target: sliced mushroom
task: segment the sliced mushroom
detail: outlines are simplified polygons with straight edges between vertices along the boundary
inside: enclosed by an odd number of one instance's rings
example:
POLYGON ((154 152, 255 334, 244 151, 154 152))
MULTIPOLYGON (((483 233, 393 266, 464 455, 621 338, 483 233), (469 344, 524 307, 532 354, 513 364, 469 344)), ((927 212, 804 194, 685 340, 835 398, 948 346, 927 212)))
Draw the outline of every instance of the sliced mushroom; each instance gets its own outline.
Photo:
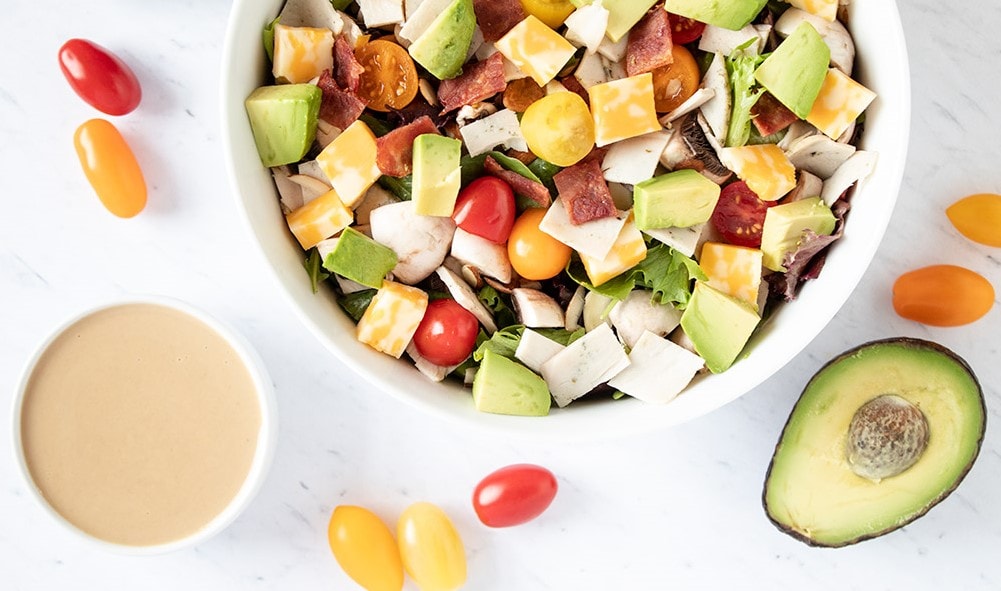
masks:
POLYGON ((393 272, 394 276, 403 283, 412 285, 430 276, 442 263, 448 251, 452 236, 456 228, 452 218, 418 215, 415 211, 414 204, 411 200, 382 206, 372 211, 370 215, 372 238, 378 242, 389 247, 397 254, 399 261, 393 272))
POLYGON ((429 81, 424 78, 419 78, 419 89, 422 96, 430 106, 438 106, 439 104, 436 92, 429 81))
POLYGON ((824 135, 817 134, 805 137, 793 143, 787 153, 788 157, 797 170, 805 170, 818 176, 822 179, 828 179, 857 149, 849 144, 838 143, 824 135))
POLYGON ((304 204, 302 193, 302 188, 297 184, 290 180, 290 171, 288 166, 278 166, 271 169, 273 178, 276 186, 279 192, 280 203, 283 214, 291 213, 300 207, 304 204))
POLYGON ((355 208, 355 224, 366 225, 371 223, 371 212, 380 207, 401 201, 391 193, 383 188, 378 184, 374 184, 368 189, 360 202, 355 208))
POLYGON ((322 181, 312 176, 301 174, 297 174, 288 176, 288 180, 297 184, 301 188, 303 204, 308 203, 320 196, 330 191, 331 187, 322 181))
POLYGON ((855 51, 854 43, 850 34, 843 24, 837 20, 830 21, 797 8, 788 8, 774 25, 777 33, 784 37, 791 35, 804 21, 811 24, 821 36, 825 43, 829 47, 831 62, 834 66, 849 76, 852 74, 855 51))
POLYGON ((567 307, 565 318, 565 323, 564 328, 571 332, 579 329, 583 313, 585 298, 587 291, 583 286, 578 286, 567 307))
MULTIPOLYGON (((700 171, 691 163, 686 163, 688 168, 695 168, 702 174, 719 185, 725 183, 733 174, 719 159, 717 150, 713 145, 715 138, 710 139, 699 120, 700 116, 696 114, 688 116, 681 125, 681 133, 685 141, 694 154, 694 159, 703 165, 700 171)), ((709 129, 706 123, 705 130, 709 129)))
POLYGON ((665 148, 660 157, 660 163, 669 170, 674 170, 679 163, 694 158, 695 154, 685 141, 679 127, 674 127, 669 140, 665 148))
POLYGON ((723 55, 716 53, 711 62, 701 83, 702 88, 713 91, 713 96, 701 106, 701 112, 717 142, 724 143, 727 135, 729 122, 731 115, 731 95, 728 76, 723 55))
POLYGON ((805 170, 798 171, 797 185, 785 198, 787 202, 792 202, 807 198, 820 196, 824 184, 823 180, 811 173, 805 170))
POLYGON ((794 121, 787 130, 786 135, 776 144, 783 150, 788 151, 792 145, 799 140, 809 136, 816 135, 820 133, 813 125, 805 121, 794 121))
POLYGON ((512 293, 512 302, 521 324, 534 328, 565 328, 565 318, 563 310, 553 298, 538 290, 525 288, 515 288, 512 293))
POLYGON ((854 184, 867 178, 874 168, 877 160, 877 153, 868 151, 856 151, 849 159, 845 161, 825 183, 821 195, 822 200, 829 205, 833 204, 846 190, 854 184))
POLYGON ((331 30, 336 37, 343 31, 344 21, 339 11, 335 10, 329 0, 289 0, 285 5, 279 15, 280 23, 287 26, 296 27, 305 27, 326 28, 331 30))
POLYGON ((699 88, 694 94, 676 108, 663 116, 659 120, 662 125, 666 126, 681 117, 690 113, 710 101, 715 95, 715 91, 704 88, 699 88))
POLYGON ((511 281, 512 275, 512 270, 506 247, 495 243, 459 228, 455 230, 451 246, 451 255, 466 264, 475 267, 483 274, 497 279, 504 283, 511 281))
POLYGON ((341 134, 342 130, 321 118, 317 120, 316 141, 323 149, 341 134))
POLYGON ((431 362, 421 355, 417 349, 415 344, 411 341, 406 348, 406 353, 414 360, 415 366, 422 374, 434 381, 438 382, 443 381, 445 377, 453 371, 457 366, 446 367, 437 365, 431 362))
POLYGON ((460 108, 456 115, 456 122, 461 127, 473 121, 497 112, 497 107, 491 103, 487 102, 480 102, 472 105, 465 105, 460 108))
POLYGON ((297 168, 298 174, 311 176, 325 183, 329 187, 330 185, 329 180, 321 168, 316 160, 309 160, 299 164, 297 168))
POLYGON ((669 304, 659 304, 652 301, 652 293, 644 289, 632 291, 627 298, 615 305, 609 313, 609 318, 621 342, 629 348, 633 347, 645 331, 649 331, 660 337, 664 337, 680 325, 681 312, 669 304))
POLYGON ((492 314, 482 303, 469 285, 460 276, 444 266, 440 266, 436 272, 456 302, 475 316, 484 327, 488 334, 492 334, 498 330, 492 314))
POLYGON ((604 323, 611 324, 608 318, 608 312, 614 301, 613 299, 595 291, 589 291, 585 296, 583 312, 583 319, 585 330, 589 332, 604 323))

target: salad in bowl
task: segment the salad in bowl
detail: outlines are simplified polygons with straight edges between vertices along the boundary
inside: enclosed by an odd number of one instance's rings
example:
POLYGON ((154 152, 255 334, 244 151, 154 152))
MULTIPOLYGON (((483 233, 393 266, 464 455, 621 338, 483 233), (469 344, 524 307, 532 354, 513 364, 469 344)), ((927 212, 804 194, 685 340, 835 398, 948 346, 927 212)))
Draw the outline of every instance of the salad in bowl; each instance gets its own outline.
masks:
MULTIPOLYGON (((270 224, 280 212, 282 232, 297 245, 296 283, 341 308, 336 345, 396 374, 406 358, 428 382, 405 386, 499 415, 546 415, 555 406, 585 413, 595 406, 574 401, 627 398, 679 407, 712 382, 721 386, 759 353, 769 356, 769 371, 736 376, 710 407, 737 396, 778 368, 824 326, 850 292, 875 249, 890 212, 900 175, 897 153, 885 164, 882 151, 869 148, 870 114, 880 110, 883 90, 862 80, 856 65, 856 7, 832 1, 644 0, 610 2, 578 0, 287 0, 259 24, 269 75, 243 94, 242 139, 252 143, 272 194, 270 224), (849 244, 855 222, 855 185, 886 168, 890 189, 858 247, 849 244), (838 254, 857 248, 855 269, 811 300, 813 284, 840 273, 838 254), (781 321, 799 306, 818 317, 787 328, 781 321), (770 331, 796 333, 789 351, 770 331), (435 382, 465 392, 458 402, 435 382)), ((906 145, 906 125, 887 134, 886 146, 906 145)), ((226 61, 233 60, 235 24, 231 22, 226 61)), ((695 401, 690 415, 700 414, 705 401, 695 401)))

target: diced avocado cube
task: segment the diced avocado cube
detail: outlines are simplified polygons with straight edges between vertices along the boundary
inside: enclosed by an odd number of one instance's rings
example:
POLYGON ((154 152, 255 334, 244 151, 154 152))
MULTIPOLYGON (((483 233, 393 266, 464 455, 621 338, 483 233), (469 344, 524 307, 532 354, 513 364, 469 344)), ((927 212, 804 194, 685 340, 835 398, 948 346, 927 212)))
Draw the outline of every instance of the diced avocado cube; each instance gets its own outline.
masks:
POLYGON ((618 0, 611 2, 605 2, 604 6, 609 12, 606 34, 613 42, 619 41, 647 12, 656 2, 656 0, 618 0))
POLYGON ((751 306, 714 288, 703 282, 697 281, 691 298, 681 320, 682 329, 692 342, 696 351, 706 362, 707 368, 714 373, 720 373, 729 368, 743 349, 758 323, 760 318, 751 306))
POLYGON ((523 365, 488 349, 485 351, 483 360, 475 375, 473 383, 473 400, 477 410, 488 413, 525 416, 544 416, 548 414, 551 404, 551 396, 545 381, 539 376, 523 365))
POLYGON ((454 0, 409 47, 409 52, 412 58, 440 80, 454 78, 460 74, 476 27, 476 23, 472 0, 454 0))
POLYGON ((271 167, 298 162, 304 157, 315 137, 322 92, 317 86, 310 84, 288 84, 258 88, 246 99, 245 104, 257 148, 264 167, 271 167))
POLYGON ((733 30, 739 30, 751 22, 762 10, 768 0, 665 0, 664 9, 672 13, 694 19, 709 24, 733 30))
POLYGON ((785 272, 783 261, 786 255, 797 248, 806 230, 810 230, 819 235, 830 235, 834 230, 836 219, 831 210, 819 197, 812 197, 768 208, 762 228, 761 250, 763 254, 762 263, 765 267, 774 271, 785 272))
POLYGON ((639 183, 634 187, 634 214, 637 227, 641 230, 675 227, 688 227, 709 221, 721 192, 719 185, 693 170, 684 169, 655 177, 639 183))
POLYGON ((341 233, 332 251, 327 254, 323 261, 323 267, 327 270, 369 287, 378 288, 383 284, 383 279, 397 264, 397 254, 391 249, 378 243, 351 227, 347 227, 341 233))
POLYGON ((423 134, 415 138, 413 145, 413 179, 412 196, 416 214, 449 218, 453 213, 461 182, 460 156, 462 144, 459 140, 435 134, 423 134))
POLYGON ((755 79, 778 100, 803 120, 808 116, 825 80, 830 62, 830 50, 817 30, 809 22, 803 22, 790 36, 786 38, 770 56, 755 70, 755 79))

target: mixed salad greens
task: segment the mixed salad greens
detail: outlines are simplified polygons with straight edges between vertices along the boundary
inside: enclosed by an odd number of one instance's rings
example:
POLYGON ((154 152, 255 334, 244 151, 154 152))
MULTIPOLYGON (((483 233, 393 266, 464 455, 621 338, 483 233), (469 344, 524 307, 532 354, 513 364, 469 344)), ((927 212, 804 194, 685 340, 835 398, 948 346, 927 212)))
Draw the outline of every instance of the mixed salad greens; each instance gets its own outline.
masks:
POLYGON ((774 304, 794 299, 800 283, 819 274, 826 248, 841 235, 852 187, 873 170, 875 154, 855 149, 863 114, 876 95, 852 78, 854 47, 839 0, 605 0, 290 0, 263 32, 274 80, 250 94, 246 106, 262 162, 272 170, 290 230, 306 252, 305 265, 316 289, 333 289, 346 313, 357 323, 357 339, 391 356, 409 356, 423 374, 437 381, 453 376, 471 385, 475 406, 484 412, 540 416, 589 394, 670 402, 700 373, 726 371, 774 304))

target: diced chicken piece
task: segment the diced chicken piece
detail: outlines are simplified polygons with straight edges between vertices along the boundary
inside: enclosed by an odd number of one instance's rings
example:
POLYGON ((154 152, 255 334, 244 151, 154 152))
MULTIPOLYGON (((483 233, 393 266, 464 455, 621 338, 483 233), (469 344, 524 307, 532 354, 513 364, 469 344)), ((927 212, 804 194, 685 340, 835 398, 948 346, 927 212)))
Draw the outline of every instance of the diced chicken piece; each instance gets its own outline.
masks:
POLYGON ((862 181, 870 175, 876 165, 877 154, 869 151, 857 151, 838 168, 824 184, 823 189, 820 195, 823 201, 829 205, 833 204, 852 184, 862 181))
POLYGON ((329 0, 289 0, 284 6, 279 16, 279 21, 282 25, 297 27, 313 27, 330 29, 335 36, 341 33, 344 26, 344 22, 339 12, 335 10, 329 0))
POLYGON ((582 318, 587 289, 582 286, 578 286, 567 307, 565 315, 565 323, 564 328, 568 331, 574 331, 579 329, 582 318))
POLYGON ((512 276, 512 270, 506 247, 492 242, 459 228, 454 231, 452 239, 451 254, 454 258, 479 270, 482 274, 495 278, 503 283, 510 283, 512 276))
POLYGON ((355 208, 355 223, 361 225, 366 225, 370 224, 370 216, 372 211, 383 206, 398 203, 400 200, 391 193, 377 184, 370 187, 361 201, 355 208))
POLYGON ((659 131, 617 142, 611 145, 602 162, 602 170, 606 181, 623 183, 634 185, 652 177, 658 164, 660 156, 664 151, 670 139, 670 133, 665 131, 659 131))
POLYGON ((580 252, 597 259, 604 259, 614 244, 625 222, 625 216, 609 217, 594 220, 581 224, 573 224, 570 219, 561 199, 557 198, 544 216, 539 226, 540 230, 558 240, 580 252))
POLYGON ((806 137, 792 144, 787 154, 790 160, 797 170, 805 170, 825 180, 832 176, 837 169, 855 153, 856 148, 849 144, 843 144, 819 134, 806 137))
POLYGON ((736 48, 753 39, 756 40, 743 51, 744 55, 753 56, 759 55, 762 51, 772 28, 766 25, 748 25, 737 31, 711 25, 707 25, 699 41, 698 49, 710 53, 717 53, 726 56, 732 55, 736 48))
POLYGON ((404 22, 404 9, 402 0, 357 0, 361 15, 366 27, 370 28, 398 24, 404 22))
POLYGON ((497 331, 497 327, 491 313, 479 299, 472 289, 458 274, 442 265, 435 271, 457 303, 475 316, 490 335, 497 331))
POLYGON ((623 344, 630 348, 634 347, 644 331, 652 332, 658 336, 665 336, 675 329, 680 323, 682 313, 673 306, 668 304, 659 304, 652 301, 652 292, 642 289, 631 292, 627 298, 614 306, 609 314, 611 322, 623 344))
POLYGON ((525 329, 515 352, 515 358, 522 362, 525 366, 537 373, 541 372, 542 365, 566 347, 530 329, 525 329))
POLYGON ((707 224, 703 223, 688 227, 676 227, 657 229, 649 229, 642 231, 647 235, 673 248, 682 254, 688 257, 692 257, 701 241, 707 224))
POLYGON ((584 395, 602 383, 612 378, 629 365, 629 359, 612 330, 606 325, 602 324, 555 355, 542 365, 541 373, 559 407, 563 407, 584 395))
POLYGON ((609 385, 635 398, 652 403, 666 403, 672 400, 687 387, 696 374, 704 365, 703 359, 680 346, 647 330, 637 340, 629 355, 630 365, 609 381, 609 385))
POLYGON ((678 119, 690 113, 699 108, 711 100, 715 96, 715 91, 702 88, 701 87, 680 105, 673 110, 662 116, 659 120, 661 124, 666 126, 678 119))
POLYGON ((289 166, 278 166, 271 169, 272 175, 275 183, 278 190, 282 212, 287 215, 288 214, 304 205, 301 186, 290 180, 289 166))
POLYGON ((577 47, 586 46, 587 53, 594 54, 604 40, 610 12, 602 6, 601 2, 596 2, 579 7, 568 16, 564 23, 567 28, 565 38, 577 47))
POLYGON ((607 313, 616 302, 611 298, 595 291, 588 291, 584 298, 583 319, 585 331, 590 332, 602 324, 612 325, 607 313))
POLYGON ((303 204, 308 203, 331 190, 330 186, 322 181, 312 176, 301 174, 288 176, 288 180, 300 186, 303 204))
POLYGON ((587 53, 583 56, 573 75, 586 90, 596 85, 605 83, 609 81, 607 75, 603 59, 600 55, 587 53))
POLYGON ((458 366, 441 366, 433 363, 422 356, 412 341, 406 348, 406 352, 413 360, 417 369, 424 375, 433 381, 438 382, 442 381, 458 366))
POLYGON ((830 51, 831 64, 849 76, 852 74, 855 51, 854 43, 850 34, 844 26, 837 20, 830 21, 797 8, 789 8, 782 15, 775 24, 775 32, 784 37, 789 36, 804 22, 810 23, 821 36, 830 51))
POLYGON ((537 328, 563 328, 565 324, 564 312, 560 306, 553 298, 538 290, 526 288, 515 288, 512 292, 512 302, 521 323, 528 327, 537 328))
POLYGON ((508 109, 503 109, 497 112, 467 124, 462 129, 462 134, 470 155, 475 156, 485 153, 499 146, 520 151, 527 152, 529 148, 521 131, 516 112, 508 109))
POLYGON ((823 180, 811 173, 804 170, 799 170, 797 177, 797 185, 789 194, 786 198, 787 202, 790 202, 812 197, 820 196, 824 185, 823 180))
POLYGON ((714 92, 713 96, 701 106, 701 111, 715 139, 721 144, 725 142, 731 115, 731 93, 723 54, 717 53, 711 62, 701 83, 701 87, 714 92))
POLYGON ((450 218, 418 215, 411 200, 382 206, 371 211, 370 216, 372 235, 373 239, 382 244, 389 247, 397 254, 399 261, 392 273, 401 282, 412 285, 426 278, 440 266, 449 250, 453 234, 456 230, 454 221, 450 218))

